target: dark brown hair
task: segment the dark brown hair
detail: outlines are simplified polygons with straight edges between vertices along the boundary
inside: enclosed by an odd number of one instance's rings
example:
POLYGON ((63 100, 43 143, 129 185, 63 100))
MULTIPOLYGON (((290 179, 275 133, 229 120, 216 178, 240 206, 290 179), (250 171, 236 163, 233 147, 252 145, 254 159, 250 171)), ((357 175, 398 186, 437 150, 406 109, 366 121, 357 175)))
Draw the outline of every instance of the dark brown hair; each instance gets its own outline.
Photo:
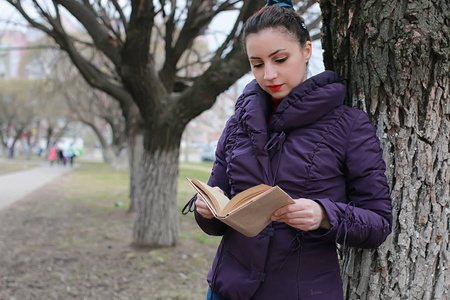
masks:
POLYGON ((296 12, 290 8, 278 6, 265 6, 253 15, 245 22, 241 41, 245 52, 246 50, 246 40, 248 35, 260 32, 265 29, 276 29, 299 41, 300 45, 303 47, 307 41, 310 41, 310 35, 304 23, 304 19, 296 12))

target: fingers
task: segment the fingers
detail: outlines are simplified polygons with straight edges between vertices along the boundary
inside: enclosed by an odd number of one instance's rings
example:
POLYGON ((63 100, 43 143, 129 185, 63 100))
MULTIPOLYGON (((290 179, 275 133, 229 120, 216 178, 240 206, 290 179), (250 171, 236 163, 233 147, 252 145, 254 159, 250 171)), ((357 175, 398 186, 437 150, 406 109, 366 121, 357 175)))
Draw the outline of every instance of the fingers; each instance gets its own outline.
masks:
POLYGON ((295 203, 284 206, 277 210, 274 214, 275 217, 280 218, 293 218, 301 216, 299 215, 306 217, 311 217, 311 204, 312 200, 300 198, 301 199, 294 199, 295 203))
POLYGON ((322 210, 321 205, 311 199, 296 199, 294 204, 287 205, 281 208, 274 213, 272 220, 285 223, 291 226, 305 231, 314 230, 320 227, 322 221, 324 217, 323 208, 322 210))
MULTIPOLYGON (((214 214, 211 211, 206 203, 206 201, 202 196, 202 195, 198 193, 197 195, 197 199, 195 203, 197 211, 197 212, 205 218, 207 219, 211 219, 214 218, 214 214)), ((224 193, 218 186, 212 187, 223 194, 225 194, 224 193)))
POLYGON ((199 194, 197 194, 197 198, 195 203, 197 211, 197 212, 205 218, 207 219, 211 219, 215 216, 214 215, 210 210, 202 196, 199 194))

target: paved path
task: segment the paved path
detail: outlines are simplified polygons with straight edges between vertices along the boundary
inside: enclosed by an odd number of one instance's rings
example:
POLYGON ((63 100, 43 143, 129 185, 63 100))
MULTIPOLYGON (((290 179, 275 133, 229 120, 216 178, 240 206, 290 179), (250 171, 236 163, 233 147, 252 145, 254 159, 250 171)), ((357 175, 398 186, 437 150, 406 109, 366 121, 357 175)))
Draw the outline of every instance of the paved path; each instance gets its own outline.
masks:
POLYGON ((51 166, 45 164, 45 165, 33 168, 29 170, 16 172, 3 175, 0 175, 0 209, 1 209, 22 198, 55 179, 77 168, 76 163, 73 168, 68 165, 62 166, 55 165, 51 166))

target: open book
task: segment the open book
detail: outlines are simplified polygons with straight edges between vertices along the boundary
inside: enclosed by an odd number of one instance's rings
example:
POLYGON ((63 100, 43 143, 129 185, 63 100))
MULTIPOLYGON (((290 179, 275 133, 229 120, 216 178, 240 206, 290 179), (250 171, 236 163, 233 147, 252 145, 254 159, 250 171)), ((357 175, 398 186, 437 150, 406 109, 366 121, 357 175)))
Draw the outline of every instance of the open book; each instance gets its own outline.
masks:
POLYGON ((196 191, 205 199, 206 203, 215 217, 241 233, 249 237, 257 236, 271 221, 271 217, 276 210, 288 204, 295 203, 289 195, 277 186, 272 187, 264 184, 258 185, 241 192, 231 199, 217 190, 211 187, 197 179, 191 179, 187 178, 196 191))

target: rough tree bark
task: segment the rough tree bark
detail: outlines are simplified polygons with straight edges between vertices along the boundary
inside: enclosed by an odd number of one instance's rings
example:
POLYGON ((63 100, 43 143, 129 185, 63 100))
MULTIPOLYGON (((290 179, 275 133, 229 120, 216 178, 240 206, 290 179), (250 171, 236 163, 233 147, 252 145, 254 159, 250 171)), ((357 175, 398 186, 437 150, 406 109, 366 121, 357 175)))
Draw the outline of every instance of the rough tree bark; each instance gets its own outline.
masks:
POLYGON ((139 165, 136 169, 139 177, 135 192, 140 194, 134 196, 136 209, 147 211, 147 214, 136 214, 135 218, 133 234, 133 240, 138 246, 151 241, 156 245, 174 245, 178 234, 177 182, 174 178, 178 178, 179 145, 181 140, 181 132, 176 132, 169 126, 160 130, 161 135, 155 135, 149 134, 145 135, 143 143, 146 150, 142 153, 139 165), (165 201, 157 201, 161 199, 165 199, 165 201), (152 228, 152 230, 146 230, 146 228, 152 228))
POLYGON ((450 123, 449 77, 450 73, 449 55, 450 51, 450 1, 411 1, 403 0, 339 1, 321 0, 323 19, 323 39, 325 68, 335 70, 348 88, 347 104, 365 110, 371 117, 381 141, 387 168, 386 174, 390 183, 394 217, 393 232, 384 244, 376 250, 348 249, 342 262, 342 273, 346 299, 447 299, 450 294, 450 278, 449 209, 450 155, 449 151, 450 123))

